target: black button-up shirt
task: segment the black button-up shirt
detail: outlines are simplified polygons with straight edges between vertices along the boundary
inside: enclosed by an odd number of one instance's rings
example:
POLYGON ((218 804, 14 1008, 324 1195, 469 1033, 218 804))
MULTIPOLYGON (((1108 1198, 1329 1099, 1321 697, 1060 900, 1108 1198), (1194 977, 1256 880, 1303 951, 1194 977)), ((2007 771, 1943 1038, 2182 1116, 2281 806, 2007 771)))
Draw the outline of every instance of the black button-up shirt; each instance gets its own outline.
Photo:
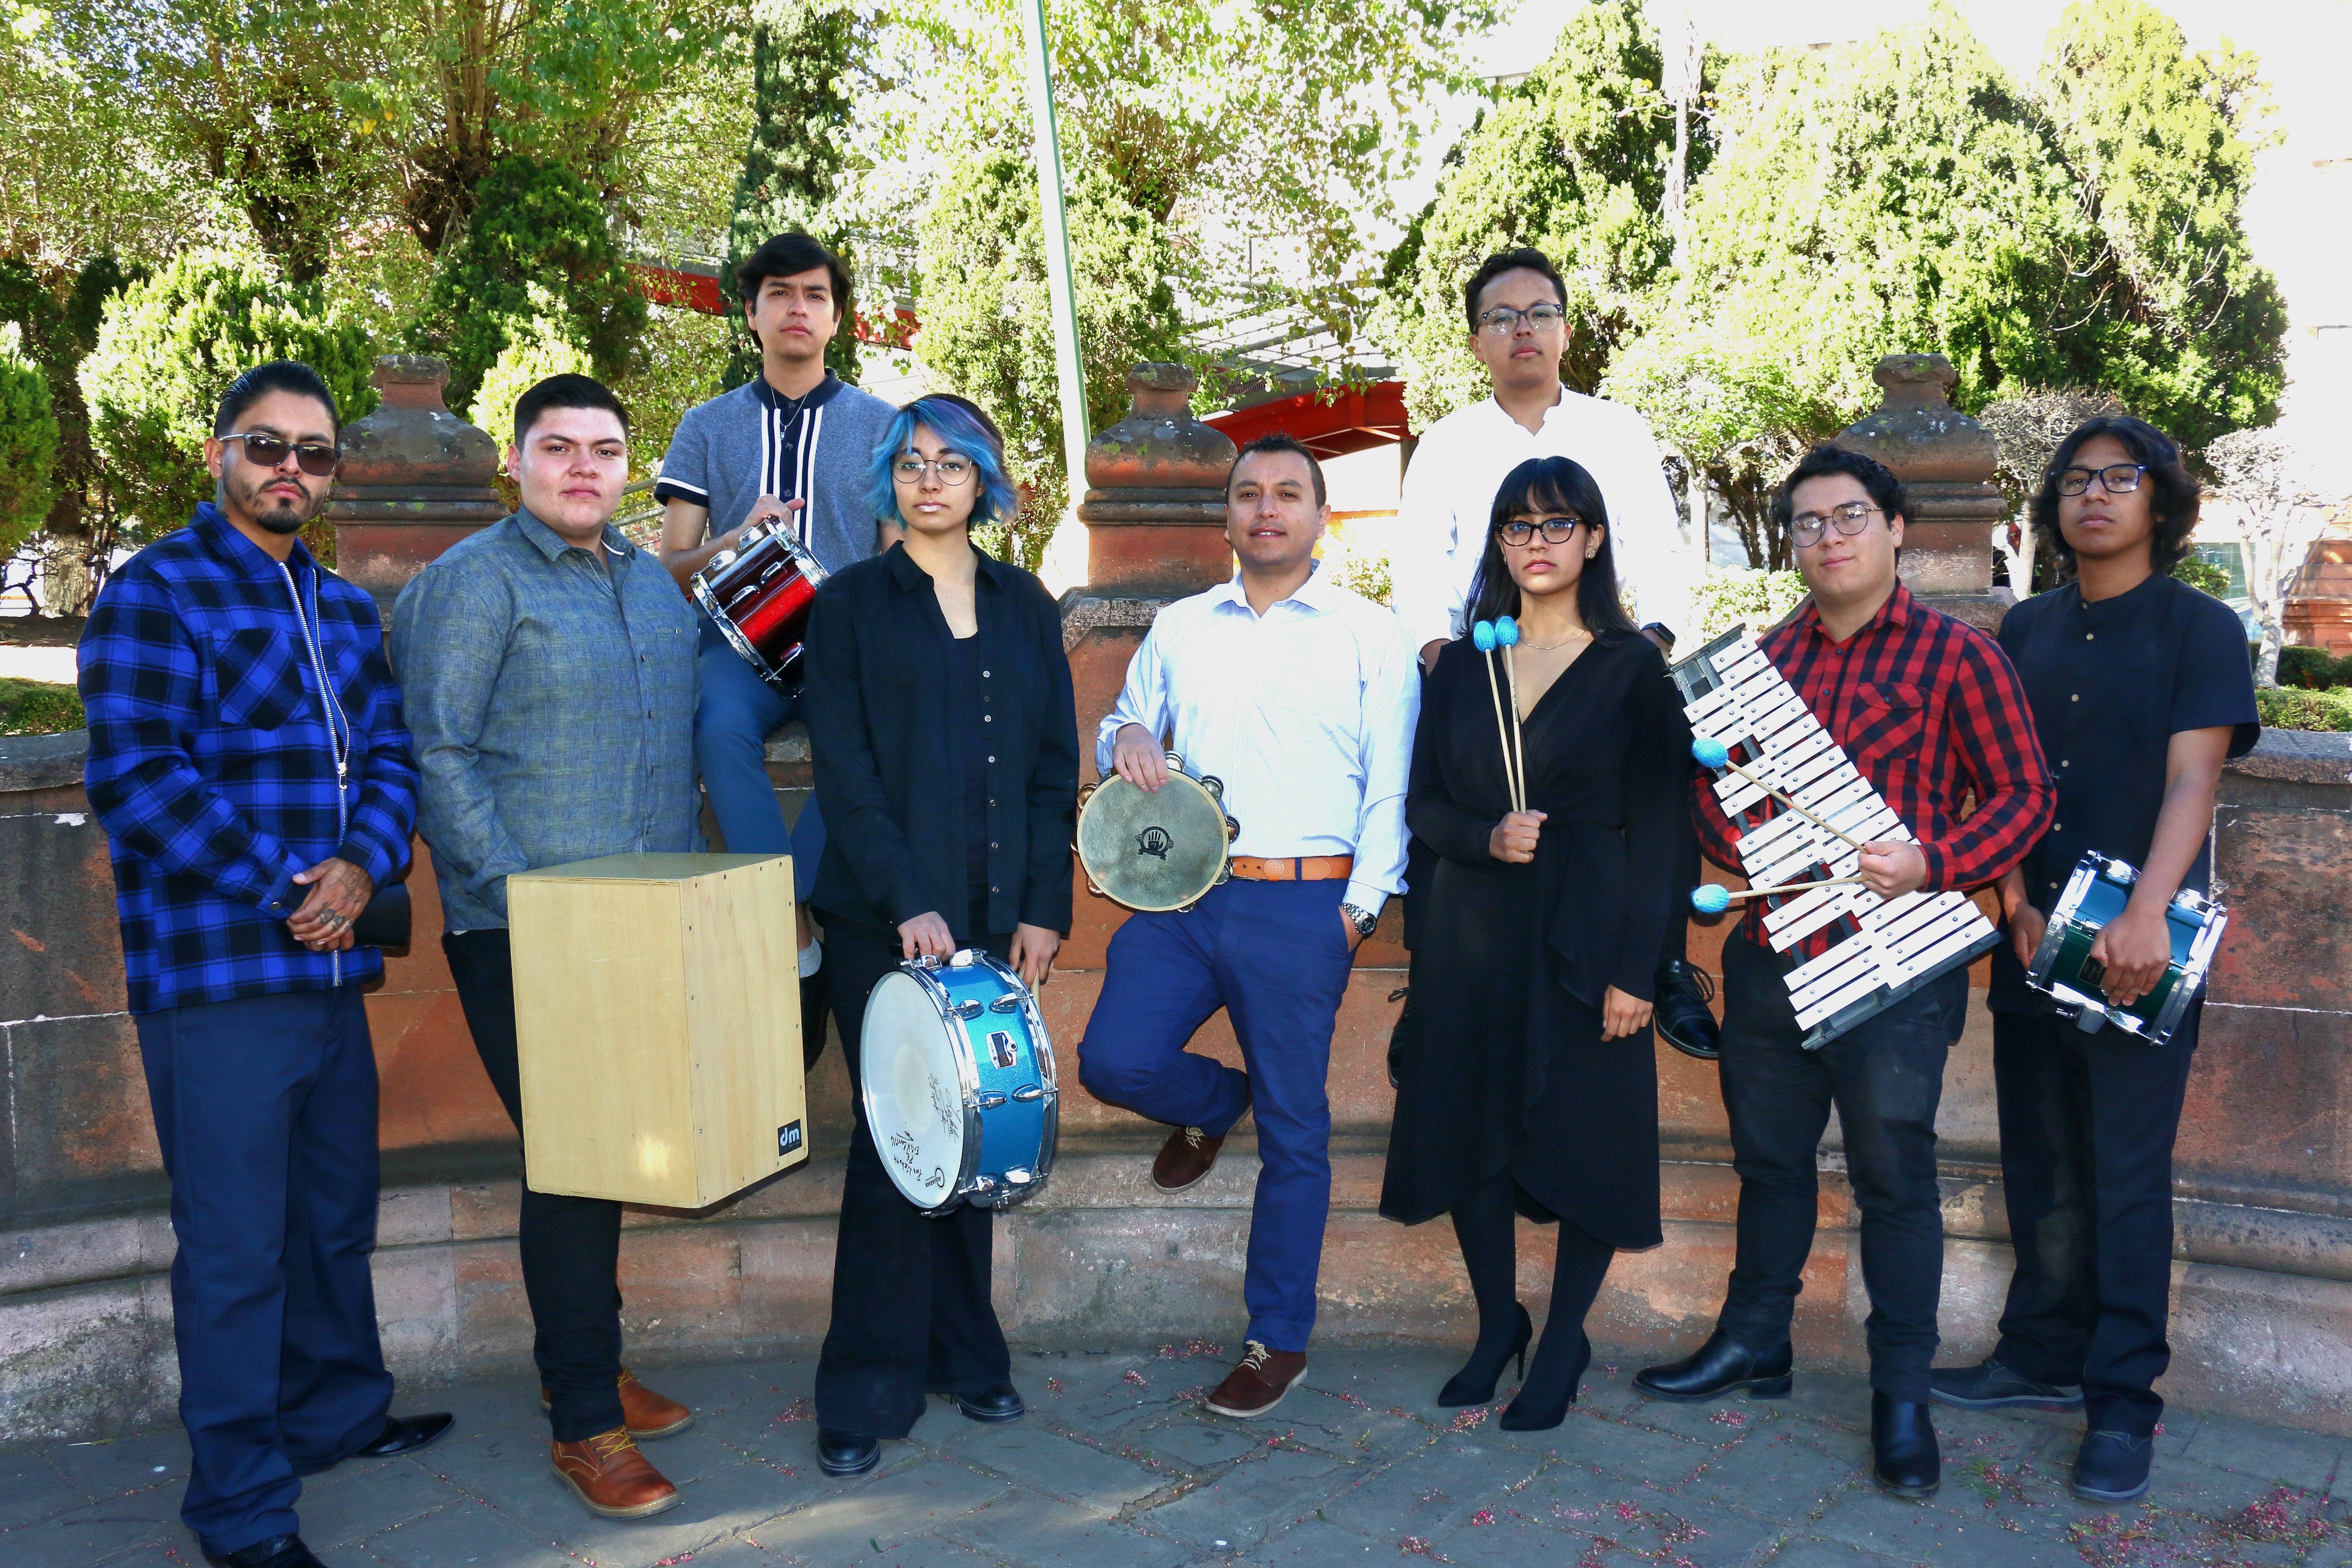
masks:
MULTIPOLYGON (((2053 822, 2021 864, 2029 902, 2047 916, 2078 859, 2088 849, 2142 867, 2149 852, 2166 790, 2169 740, 2179 731, 2234 726, 2230 756, 2242 755, 2260 734, 2246 638, 2242 624, 2226 605, 2162 573, 2126 593, 2088 603, 2073 583, 2035 596, 2010 610, 1998 635, 2021 679, 2058 794, 2053 822)), ((2006 942, 1994 952, 1990 1005, 2004 1010, 2041 1010, 2011 948, 2006 942)), ((2210 846, 2200 851, 2182 883, 2201 892, 2210 887, 2210 846)))
POLYGON ((1072 908, 1071 851, 1078 769, 1074 697, 1056 603, 1034 575, 976 551, 980 731, 986 833, 986 930, 968 930, 967 758, 954 739, 970 720, 953 710, 955 646, 929 575, 897 544, 886 555, 850 565, 819 589, 806 641, 805 709, 818 794, 829 837, 811 901, 828 917, 887 931, 924 912, 938 912, 963 942, 1008 931, 1018 922, 1067 933, 1072 908))

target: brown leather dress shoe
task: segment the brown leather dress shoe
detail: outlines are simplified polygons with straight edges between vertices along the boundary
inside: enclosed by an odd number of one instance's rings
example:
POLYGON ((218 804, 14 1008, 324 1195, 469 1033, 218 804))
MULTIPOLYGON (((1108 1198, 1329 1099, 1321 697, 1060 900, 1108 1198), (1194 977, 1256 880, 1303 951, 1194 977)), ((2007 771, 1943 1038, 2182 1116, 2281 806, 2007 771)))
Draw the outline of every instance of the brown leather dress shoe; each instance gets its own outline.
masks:
POLYGON ((1151 1177, 1156 1187, 1164 1192, 1180 1192, 1196 1184, 1212 1171, 1225 1139, 1224 1135, 1210 1136, 1198 1127, 1182 1127, 1171 1133, 1154 1160, 1151 1177))
POLYGON ((1246 1419, 1261 1415, 1276 1406, 1307 1367, 1306 1352, 1274 1352, 1260 1342, 1249 1341, 1244 1356, 1206 1401, 1207 1408, 1217 1414, 1246 1419))
POLYGON ((625 1428, 616 1428, 579 1442, 551 1444, 551 1464, 556 1475, 572 1487, 590 1510, 605 1518, 630 1519, 646 1517, 669 1509, 678 1501, 677 1489, 644 1458, 625 1428))
MULTIPOLYGON (((696 1418, 688 1406, 646 1388, 628 1369, 623 1368, 617 1381, 628 1436, 638 1442, 661 1438, 687 1429, 696 1418)), ((543 1411, 552 1408, 551 1393, 542 1385, 540 1395, 543 1411)))

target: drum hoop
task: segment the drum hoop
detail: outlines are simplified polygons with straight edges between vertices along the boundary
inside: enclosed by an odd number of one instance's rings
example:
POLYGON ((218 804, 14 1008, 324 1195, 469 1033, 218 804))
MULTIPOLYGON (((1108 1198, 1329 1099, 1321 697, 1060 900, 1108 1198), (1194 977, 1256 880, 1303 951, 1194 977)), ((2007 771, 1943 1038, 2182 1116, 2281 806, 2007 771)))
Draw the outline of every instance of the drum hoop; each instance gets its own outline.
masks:
POLYGON ((2064 939, 2090 884, 2105 860, 2095 851, 2086 851, 2075 867, 2048 918, 2043 937, 2028 969, 2028 983, 2035 989, 2050 994, 2056 963, 2064 939))
POLYGON ((1058 1144, 1058 1089, 1057 1070, 1052 1043, 1033 992, 1006 963, 983 952, 973 950, 974 961, 1011 984, 1021 1004, 1020 1011, 1031 1032, 1044 1091, 1043 1120, 1038 1155, 1033 1168, 1033 1180, 1011 1196, 1008 1205, 1023 1201, 1043 1188, 1054 1164, 1058 1144))
POLYGON ((1094 868, 1087 863, 1081 842, 1085 811, 1099 795, 1100 788, 1112 781, 1105 777, 1087 791, 1073 831, 1072 849, 1087 876, 1089 889, 1136 912, 1186 912, 1194 907, 1206 893, 1231 879, 1233 833, 1220 790, 1211 790, 1202 778, 1187 772, 1175 753, 1169 753, 1169 776, 1171 783, 1180 778, 1200 791, 1218 820, 1224 841, 1223 860, 1217 876, 1198 893, 1180 902, 1160 905, 1133 904, 1101 887, 1094 868))
MULTIPOLYGON (((901 961, 898 970, 913 977, 931 1000, 957 1075, 964 1133, 961 1168, 945 1198, 937 1205, 918 1208, 927 1218, 942 1216, 968 1199, 978 1173, 982 1131, 977 1103, 978 1076, 968 1036, 960 1028, 950 1028, 951 1000, 943 984, 917 961, 901 961)), ((859 1094, 869 1129, 877 1124, 870 1080, 860 1072, 859 1094)), ((870 991, 866 1007, 869 1013, 874 1001, 870 991)))
POLYGON ((2192 1001, 2201 994, 2210 967, 2228 922, 2227 908, 2209 903, 2202 912, 2204 924, 2192 942, 2189 955, 2181 967, 2181 973, 2151 1029, 2154 1043, 2168 1044, 2192 1001))
POLYGON ((732 620, 718 605, 715 595, 704 576, 698 574, 692 579, 689 596, 733 649, 764 679, 772 681, 780 673, 740 632, 732 620))

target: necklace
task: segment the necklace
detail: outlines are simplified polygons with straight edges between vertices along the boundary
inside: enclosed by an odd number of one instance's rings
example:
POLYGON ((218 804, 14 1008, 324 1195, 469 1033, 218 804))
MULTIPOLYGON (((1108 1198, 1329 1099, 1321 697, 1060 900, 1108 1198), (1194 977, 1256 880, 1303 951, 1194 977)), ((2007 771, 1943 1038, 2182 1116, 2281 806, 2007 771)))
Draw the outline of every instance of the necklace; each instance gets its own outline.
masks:
POLYGON ((1571 631, 1569 636, 1553 644, 1542 645, 1528 643, 1521 645, 1531 651, 1551 651, 1567 646, 1581 638, 1588 638, 1592 635, 1588 631, 1577 629, 1571 631))

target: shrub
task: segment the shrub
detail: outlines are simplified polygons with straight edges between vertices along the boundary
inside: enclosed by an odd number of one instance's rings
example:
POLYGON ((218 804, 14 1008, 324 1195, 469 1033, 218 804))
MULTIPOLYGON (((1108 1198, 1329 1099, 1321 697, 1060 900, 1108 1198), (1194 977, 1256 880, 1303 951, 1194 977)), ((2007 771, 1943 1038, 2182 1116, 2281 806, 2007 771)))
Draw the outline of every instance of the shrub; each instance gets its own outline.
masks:
POLYGON ((2352 690, 2315 690, 2284 687, 2256 689, 2259 721, 2267 728, 2295 731, 2352 731, 2352 690))
POLYGON ((1703 642, 1742 622, 1759 635, 1781 619, 1801 601, 1806 592, 1801 574, 1794 571, 1774 572, 1754 567, 1709 566, 1702 582, 1694 589, 1692 600, 1696 636, 1703 642))
POLYGON ((561 374, 593 374, 590 356, 568 334, 563 324, 551 317, 562 308, 541 287, 532 284, 530 296, 534 306, 546 310, 514 324, 509 342, 495 363, 482 378, 466 417, 504 447, 511 443, 515 404, 538 381, 561 374))
POLYGON ((14 321, 0 327, 0 558, 8 554, 45 521, 57 497, 53 472, 61 439, 47 376, 21 349, 21 329, 14 321))
POLYGON ((70 731, 86 726, 85 712, 76 687, 70 685, 0 677, 0 736, 37 735, 70 731))
POLYGON ((2279 653, 2277 679, 2280 687, 2318 690, 2340 684, 2339 662, 2325 649, 2310 647, 2295 646, 2284 648, 2279 653))
MULTIPOLYGON (((372 383, 373 351, 363 329, 328 306, 316 285, 275 282, 255 263, 219 254, 185 254, 151 279, 132 284, 107 301, 96 347, 81 366, 80 383, 89 411, 91 436, 119 503, 134 523, 133 540, 152 538, 181 525, 215 489, 202 454, 221 395, 237 374, 257 363, 283 358, 302 361, 316 369, 332 392, 344 425, 373 410, 379 397, 372 383)), ((315 525, 303 535, 316 551, 325 531, 315 525)))
POLYGON ((2174 564, 2170 572, 2171 576, 2215 598, 2225 597, 2230 584, 2230 574, 2226 569, 2215 563, 2189 555, 2174 564))

